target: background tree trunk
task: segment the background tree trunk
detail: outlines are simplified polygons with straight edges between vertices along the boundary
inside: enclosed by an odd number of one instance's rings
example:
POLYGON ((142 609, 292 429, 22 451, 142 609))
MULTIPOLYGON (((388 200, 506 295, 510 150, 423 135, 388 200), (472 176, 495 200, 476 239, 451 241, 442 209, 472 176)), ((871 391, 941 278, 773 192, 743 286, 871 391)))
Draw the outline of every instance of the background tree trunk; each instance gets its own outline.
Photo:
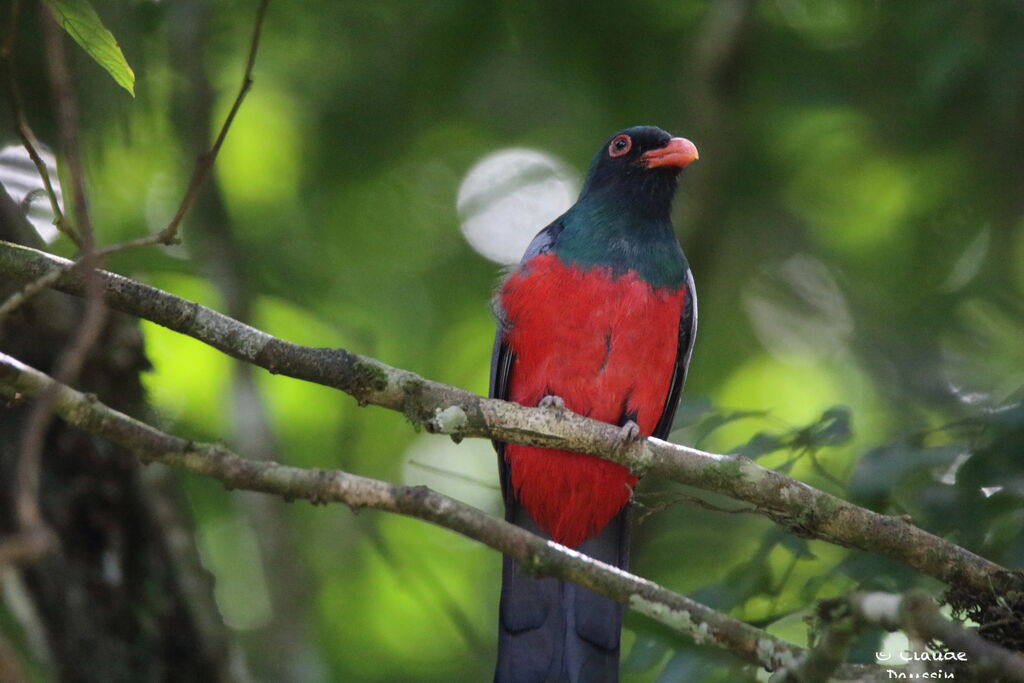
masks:
MULTIPOLYGON (((55 420, 49 428, 42 465, 41 504, 43 516, 58 538, 56 546, 38 561, 4 573, 5 606, 22 626, 21 643, 28 641, 60 681, 101 681, 105 683, 159 681, 217 681, 230 679, 227 639, 212 599, 210 580, 197 562, 190 526, 180 508, 176 484, 158 473, 143 471, 129 455, 104 440, 55 420)), ((112 313, 77 385, 130 415, 145 416, 147 408, 139 373, 148 367, 137 323, 126 316, 112 313)), ((56 292, 43 292, 9 317, 0 333, 0 348, 40 368, 51 369, 81 318, 82 302, 56 292)), ((21 431, 31 405, 17 403, 0 406, 0 535, 15 531, 13 477, 21 446, 21 431)), ((8 195, 0 190, 0 238, 34 245, 39 239, 8 195)), ((15 284, 0 286, 0 298, 13 293, 15 284)))

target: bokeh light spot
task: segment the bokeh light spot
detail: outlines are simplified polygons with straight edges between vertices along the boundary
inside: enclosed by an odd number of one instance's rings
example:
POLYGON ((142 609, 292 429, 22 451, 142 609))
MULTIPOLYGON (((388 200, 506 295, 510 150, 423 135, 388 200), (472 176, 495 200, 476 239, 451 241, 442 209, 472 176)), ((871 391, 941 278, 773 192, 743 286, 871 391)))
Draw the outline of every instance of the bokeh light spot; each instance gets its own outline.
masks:
MULTIPOLYGON (((282 92, 261 80, 260 86, 251 92, 233 124, 215 165, 215 171, 228 199, 236 203, 262 206, 291 198, 296 194, 299 180, 299 118, 292 100, 282 92)), ((219 105, 216 120, 218 126, 226 115, 232 99, 228 98, 219 105)))
POLYGON ((495 262, 509 265, 518 262, 531 240, 537 233, 571 206, 578 192, 579 180, 564 163, 544 152, 521 148, 509 148, 492 153, 475 164, 464 178, 458 191, 457 204, 463 234, 469 243, 478 253, 495 262))
POLYGON ((790 207, 806 221, 814 237, 825 246, 844 252, 866 253, 883 246, 890 246, 901 241, 901 231, 912 208, 913 187, 906 169, 897 160, 884 155, 885 150, 874 143, 865 117, 850 109, 835 108, 798 111, 782 129, 786 131, 779 139, 781 155, 792 173, 786 194, 790 207))
MULTIPOLYGON (((45 193, 42 179, 25 149, 18 145, 9 145, 0 150, 0 184, 9 194, 13 201, 27 208, 27 217, 42 239, 48 243, 53 242, 60 234, 53 223, 54 216, 49 199, 45 193)), ((40 145, 38 152, 47 169, 58 205, 63 211, 63 198, 54 155, 46 148, 40 145)))

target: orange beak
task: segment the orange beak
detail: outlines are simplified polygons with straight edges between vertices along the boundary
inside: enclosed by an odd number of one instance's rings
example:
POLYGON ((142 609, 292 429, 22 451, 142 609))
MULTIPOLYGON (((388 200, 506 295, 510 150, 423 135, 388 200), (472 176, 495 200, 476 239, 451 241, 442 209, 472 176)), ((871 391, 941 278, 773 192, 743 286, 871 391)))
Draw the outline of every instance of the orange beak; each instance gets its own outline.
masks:
POLYGON ((653 150, 644 153, 641 158, 646 168, 671 167, 683 168, 699 158, 697 149, 693 143, 684 138, 675 137, 670 139, 666 146, 653 150))

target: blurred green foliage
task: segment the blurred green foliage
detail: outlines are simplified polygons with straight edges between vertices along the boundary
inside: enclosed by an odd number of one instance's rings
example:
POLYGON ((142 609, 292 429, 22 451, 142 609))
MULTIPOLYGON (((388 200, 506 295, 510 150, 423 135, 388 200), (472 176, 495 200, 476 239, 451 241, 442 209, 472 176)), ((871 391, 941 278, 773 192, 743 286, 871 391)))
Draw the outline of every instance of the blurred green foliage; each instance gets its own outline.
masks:
MULTIPOLYGON (((272 3, 250 93, 224 146, 214 174, 236 240, 229 258, 242 264, 253 324, 295 342, 344 347, 473 391, 485 392, 493 328, 487 302, 501 270, 472 252, 460 235, 455 199, 460 180, 476 160, 500 147, 525 146, 553 154, 581 172, 605 136, 629 124, 654 123, 697 142, 702 159, 689 170, 676 209, 677 226, 698 282, 701 326, 675 439, 718 451, 741 451, 819 487, 882 511, 911 514, 917 523, 1008 566, 1024 567, 1024 430, 1020 388, 1024 381, 1024 11, 1020 2, 863 3, 855 0, 685 1, 562 3, 376 1, 272 3)), ((491 675, 500 564, 497 554, 453 534, 405 518, 273 502, 292 552, 270 557, 259 548, 265 531, 240 499, 208 481, 183 478, 223 614, 242 642, 248 669, 259 680, 346 681, 480 681, 491 675), (305 623, 301 656, 273 647, 273 637, 305 623), (282 565, 296 585, 274 594, 282 565)), ((255 2, 97 2, 96 9, 117 37, 138 77, 134 101, 83 55, 73 55, 80 90, 91 198, 100 241, 106 244, 157 230, 172 214, 193 163, 179 114, 190 106, 188 68, 172 47, 183 33, 199 32, 205 53, 187 55, 208 73, 215 95, 212 132, 231 103, 241 75, 255 2)), ((939 587, 886 560, 788 536, 765 519, 682 504, 649 514, 636 531, 632 567, 636 572, 800 643, 806 640, 805 614, 813 601, 858 587, 939 587)), ((334 391, 260 373, 257 377, 280 461, 432 486, 497 513, 494 456, 483 441, 459 445, 415 432, 397 413, 359 407, 334 391)), ((209 440, 242 440, 250 423, 232 407, 232 362, 198 343, 144 323, 152 371, 145 380, 160 423, 178 434, 209 440)), ((729 658, 689 646, 646 620, 629 617, 624 652, 625 681, 744 680, 729 658)), ((224 294, 193 221, 186 221, 183 248, 122 254, 112 269, 223 310, 224 294)), ((44 141, 55 140, 33 19, 23 21, 18 57, 30 121, 44 141)), ((680 488, 653 481, 642 484, 638 499, 649 506, 681 494, 680 488)), ((882 636, 872 633, 858 651, 869 659, 882 636)))

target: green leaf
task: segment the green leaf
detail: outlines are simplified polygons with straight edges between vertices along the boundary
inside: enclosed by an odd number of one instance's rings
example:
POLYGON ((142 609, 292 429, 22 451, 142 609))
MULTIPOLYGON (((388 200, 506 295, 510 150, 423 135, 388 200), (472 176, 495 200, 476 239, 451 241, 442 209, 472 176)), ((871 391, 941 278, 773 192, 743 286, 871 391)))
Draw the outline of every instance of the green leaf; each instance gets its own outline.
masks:
POLYGON ((103 25, 99 17, 87 0, 45 0, 55 19, 72 38, 127 91, 134 97, 135 74, 127 62, 115 38, 103 25))

